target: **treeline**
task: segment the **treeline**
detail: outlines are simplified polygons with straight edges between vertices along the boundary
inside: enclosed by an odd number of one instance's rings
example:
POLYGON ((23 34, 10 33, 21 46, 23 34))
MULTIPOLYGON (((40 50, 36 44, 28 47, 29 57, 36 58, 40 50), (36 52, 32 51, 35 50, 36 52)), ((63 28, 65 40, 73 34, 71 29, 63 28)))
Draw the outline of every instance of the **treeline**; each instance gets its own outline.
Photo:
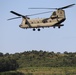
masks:
POLYGON ((20 53, 11 54, 7 53, 6 54, 0 53, 0 71, 4 71, 15 70, 19 68, 28 67, 76 67, 76 53, 69 52, 59 53, 61 52, 54 53, 53 51, 51 52, 44 51, 40 50, 41 51, 33 50, 31 51, 27 51, 20 53))
POLYGON ((0 72, 8 71, 12 70, 16 70, 19 66, 16 60, 16 58, 15 60, 12 56, 11 58, 9 53, 8 55, 8 53, 4 55, 3 53, 0 53, 0 72))

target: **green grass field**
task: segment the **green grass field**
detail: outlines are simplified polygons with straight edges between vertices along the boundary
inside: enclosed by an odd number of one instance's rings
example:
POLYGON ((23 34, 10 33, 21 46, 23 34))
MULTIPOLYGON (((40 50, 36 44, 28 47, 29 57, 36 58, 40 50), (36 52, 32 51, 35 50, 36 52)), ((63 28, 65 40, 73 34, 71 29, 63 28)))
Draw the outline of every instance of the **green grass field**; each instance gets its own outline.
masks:
POLYGON ((28 68, 23 68, 16 70, 23 73, 27 75, 76 75, 76 67, 26 67, 28 68))

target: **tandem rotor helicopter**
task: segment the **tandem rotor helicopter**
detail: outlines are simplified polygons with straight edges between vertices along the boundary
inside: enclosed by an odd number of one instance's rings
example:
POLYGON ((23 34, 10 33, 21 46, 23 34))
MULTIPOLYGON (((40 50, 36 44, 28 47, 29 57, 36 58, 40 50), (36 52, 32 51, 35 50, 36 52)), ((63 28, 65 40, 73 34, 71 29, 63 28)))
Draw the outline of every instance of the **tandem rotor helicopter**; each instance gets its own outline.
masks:
POLYGON ((53 11, 52 15, 48 18, 43 18, 39 19, 41 18, 33 19, 31 19, 27 16, 40 15, 38 14, 43 14, 51 12, 51 11, 34 14, 28 15, 25 16, 16 12, 12 11, 10 11, 11 13, 17 15, 18 17, 7 19, 10 20, 20 18, 22 17, 22 22, 19 26, 19 27, 24 29, 33 28, 33 30, 34 32, 37 28, 39 32, 41 27, 42 28, 49 27, 47 28, 51 27, 56 28, 54 27, 62 28, 60 27, 64 26, 64 24, 60 24, 66 20, 65 12, 66 11, 62 10, 73 6, 76 4, 70 4, 72 5, 68 5, 60 8, 28 8, 31 9, 54 9, 57 11, 53 11))

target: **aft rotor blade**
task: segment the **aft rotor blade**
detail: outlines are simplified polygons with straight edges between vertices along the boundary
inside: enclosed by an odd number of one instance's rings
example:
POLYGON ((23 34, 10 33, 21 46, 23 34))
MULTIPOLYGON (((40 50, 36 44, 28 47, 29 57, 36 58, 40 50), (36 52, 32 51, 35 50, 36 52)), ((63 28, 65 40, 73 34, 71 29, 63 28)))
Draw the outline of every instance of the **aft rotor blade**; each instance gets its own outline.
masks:
POLYGON ((58 9, 56 8, 27 8, 30 9, 58 9))
POLYGON ((31 9, 54 9, 59 10, 60 9, 64 9, 74 6, 76 4, 72 4, 59 8, 28 8, 31 9))
POLYGON ((57 9, 64 9, 69 8, 75 5, 76 4, 73 4, 63 7, 57 9))
POLYGON ((10 20, 21 18, 22 17, 17 17, 13 18, 7 19, 10 20))
POLYGON ((32 16, 37 15, 49 13, 54 11, 48 11, 46 12, 39 13, 28 15, 25 16, 32 16))

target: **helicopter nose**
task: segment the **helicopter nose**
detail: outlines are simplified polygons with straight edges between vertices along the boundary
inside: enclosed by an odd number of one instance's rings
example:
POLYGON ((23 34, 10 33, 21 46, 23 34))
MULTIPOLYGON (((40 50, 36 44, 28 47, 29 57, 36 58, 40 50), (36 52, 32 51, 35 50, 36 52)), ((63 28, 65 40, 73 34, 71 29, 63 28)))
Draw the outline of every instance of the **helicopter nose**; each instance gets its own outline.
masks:
POLYGON ((22 25, 19 25, 20 28, 22 25))

